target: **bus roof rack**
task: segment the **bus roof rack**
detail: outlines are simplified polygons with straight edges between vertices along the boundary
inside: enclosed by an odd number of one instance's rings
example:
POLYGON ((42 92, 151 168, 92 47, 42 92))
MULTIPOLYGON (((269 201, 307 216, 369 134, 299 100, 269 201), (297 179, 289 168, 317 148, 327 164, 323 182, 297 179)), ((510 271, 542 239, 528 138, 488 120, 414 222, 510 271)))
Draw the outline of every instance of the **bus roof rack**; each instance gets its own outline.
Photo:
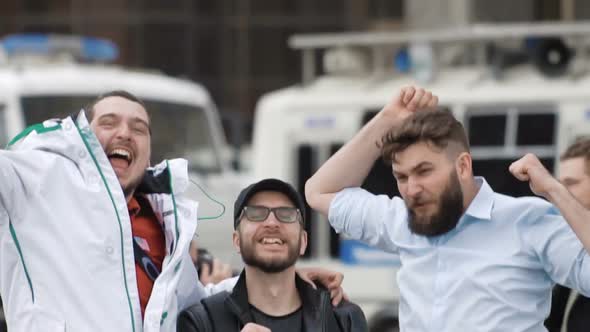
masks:
POLYGON ((472 47, 476 47, 476 64, 483 65, 488 61, 485 46, 491 42, 532 38, 545 38, 550 37, 574 39, 572 44, 578 57, 586 57, 587 41, 590 37, 590 21, 577 21, 573 23, 559 22, 537 23, 481 24, 475 24, 467 26, 427 31, 388 31, 366 32, 327 33, 317 34, 297 34, 290 37, 287 44, 293 49, 302 50, 302 59, 303 83, 312 82, 316 75, 315 51, 330 48, 367 48, 371 53, 374 72, 378 72, 386 61, 384 52, 387 47, 400 46, 416 43, 423 43, 436 46, 447 43, 463 43, 472 47))

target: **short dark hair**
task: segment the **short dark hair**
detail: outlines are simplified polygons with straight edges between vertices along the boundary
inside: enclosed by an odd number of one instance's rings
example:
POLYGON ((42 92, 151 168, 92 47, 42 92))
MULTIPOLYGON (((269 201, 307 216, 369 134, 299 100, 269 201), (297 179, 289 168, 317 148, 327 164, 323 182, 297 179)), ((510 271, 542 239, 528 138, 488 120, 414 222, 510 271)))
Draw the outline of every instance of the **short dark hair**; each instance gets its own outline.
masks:
MULTIPOLYGON (((120 97, 137 103, 141 105, 145 109, 147 114, 147 108, 145 104, 141 99, 129 92, 124 90, 111 90, 113 91, 106 92, 101 94, 97 97, 91 102, 87 104, 84 108, 85 112, 88 122, 92 122, 93 117, 95 112, 94 107, 96 104, 104 99, 111 97, 120 97)), ((149 118, 149 112, 148 115, 149 118)))
POLYGON ((573 144, 570 145, 566 150, 560 157, 560 161, 564 161, 569 159, 578 158, 583 158, 585 162, 586 173, 590 176, 590 136, 584 136, 576 139, 573 144))
POLYGON ((382 156, 385 161, 389 163, 395 161, 396 154, 403 151, 411 145, 421 142, 426 142, 431 144, 440 149, 446 149, 449 143, 456 143, 462 151, 469 151, 469 142, 464 127, 453 115, 449 110, 426 110, 413 113, 400 124, 388 132, 382 139, 382 156))

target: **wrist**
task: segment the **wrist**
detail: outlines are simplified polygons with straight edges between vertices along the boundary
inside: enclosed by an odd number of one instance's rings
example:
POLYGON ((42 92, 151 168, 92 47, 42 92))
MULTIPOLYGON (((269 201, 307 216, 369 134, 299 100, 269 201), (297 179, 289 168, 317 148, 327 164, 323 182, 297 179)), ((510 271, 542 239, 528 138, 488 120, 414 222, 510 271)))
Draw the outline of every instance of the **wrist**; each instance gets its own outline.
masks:
POLYGON ((379 112, 377 113, 376 117, 380 118, 380 123, 382 123, 387 124, 389 128, 398 124, 405 118, 399 110, 393 109, 395 108, 391 106, 387 106, 379 112))
POLYGON ((545 198, 549 200, 551 203, 556 204, 560 199, 561 198, 565 197, 569 193, 567 189, 558 181, 554 179, 552 180, 545 193, 545 198))

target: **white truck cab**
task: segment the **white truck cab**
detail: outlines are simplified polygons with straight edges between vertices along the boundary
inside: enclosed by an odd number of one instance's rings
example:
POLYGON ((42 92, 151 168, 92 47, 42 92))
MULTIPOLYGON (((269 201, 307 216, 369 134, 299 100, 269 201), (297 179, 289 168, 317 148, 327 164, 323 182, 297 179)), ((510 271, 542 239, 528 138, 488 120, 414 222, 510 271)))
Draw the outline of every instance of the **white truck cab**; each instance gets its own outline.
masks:
POLYGON ((117 53, 116 46, 103 39, 39 35, 13 35, 0 40, 0 146, 6 146, 10 139, 29 126, 49 118, 60 118, 77 113, 89 102, 102 93, 113 90, 126 90, 137 96, 145 102, 151 118, 152 132, 152 164, 167 158, 185 158, 189 160, 190 175, 209 195, 224 204, 227 210, 220 218, 222 207, 210 199, 195 185, 190 186, 190 195, 199 202, 199 218, 212 218, 199 221, 197 233, 199 246, 206 248, 215 256, 236 266, 241 262, 231 247, 231 234, 233 227, 231 208, 239 190, 243 184, 239 174, 230 169, 226 143, 218 111, 207 90, 199 84, 188 80, 168 76, 156 71, 140 70, 104 63, 115 59, 117 53))
MULTIPOLYGON (((303 62, 303 83, 266 94, 260 100, 256 107, 252 150, 254 178, 276 177, 292 183, 302 192, 306 180, 334 153, 344 144, 404 86, 418 84, 439 95, 441 107, 450 109, 468 130, 475 174, 484 176, 496 191, 516 196, 532 194, 527 184, 518 182, 508 172, 509 164, 527 152, 535 152, 552 172, 558 166, 559 154, 577 136, 590 134, 590 76, 587 71, 587 40, 590 35, 590 24, 526 24, 483 26, 426 32, 392 33, 350 33, 294 36, 290 40, 291 47, 302 50, 303 62), (531 37, 536 44, 525 49, 521 40, 531 37), (323 67, 315 62, 323 54, 323 67), (409 69, 398 65, 411 62, 409 69), (495 56, 489 50, 495 47, 495 56)), ((304 264, 319 265, 341 271, 345 274, 343 287, 351 299, 363 307, 372 331, 394 331, 397 327, 397 306, 400 297, 395 274, 400 263, 394 254, 381 252, 336 234, 325 219, 316 212, 308 212, 309 249, 304 264)), ((362 186, 376 194, 399 195, 390 168, 379 160, 362 186)))

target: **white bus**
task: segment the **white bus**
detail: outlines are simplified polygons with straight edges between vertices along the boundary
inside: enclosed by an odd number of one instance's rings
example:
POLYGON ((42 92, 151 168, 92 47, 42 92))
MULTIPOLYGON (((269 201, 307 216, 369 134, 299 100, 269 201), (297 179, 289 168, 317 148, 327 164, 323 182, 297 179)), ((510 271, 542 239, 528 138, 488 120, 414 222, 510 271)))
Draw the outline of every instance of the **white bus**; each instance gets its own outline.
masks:
MULTIPOLYGON (((481 26, 432 32, 398 33, 352 33, 296 36, 290 39, 291 46, 303 52, 303 83, 267 94, 261 98, 256 107, 252 150, 254 178, 275 177, 291 182, 303 192, 304 183, 322 163, 354 135, 404 85, 419 84, 435 92, 440 98, 441 106, 450 109, 463 123, 468 131, 476 174, 484 176, 496 191, 517 196, 531 194, 527 184, 518 182, 508 172, 508 165, 527 152, 535 152, 551 171, 557 167, 559 153, 578 135, 590 134, 590 77, 587 73, 587 38, 590 34, 590 24, 564 24, 481 26), (408 58, 403 55, 407 48, 413 63, 409 73, 399 73, 408 58), (315 62, 322 53, 324 57, 323 67, 315 62), (394 57, 399 69, 394 68, 394 57)), ((364 310, 373 331, 396 330, 399 293, 396 282, 397 258, 335 234, 325 219, 315 212, 309 212, 310 245, 307 264, 318 264, 344 272, 344 289, 364 310)), ((390 168, 378 160, 363 186, 372 192, 399 195, 390 168)))

